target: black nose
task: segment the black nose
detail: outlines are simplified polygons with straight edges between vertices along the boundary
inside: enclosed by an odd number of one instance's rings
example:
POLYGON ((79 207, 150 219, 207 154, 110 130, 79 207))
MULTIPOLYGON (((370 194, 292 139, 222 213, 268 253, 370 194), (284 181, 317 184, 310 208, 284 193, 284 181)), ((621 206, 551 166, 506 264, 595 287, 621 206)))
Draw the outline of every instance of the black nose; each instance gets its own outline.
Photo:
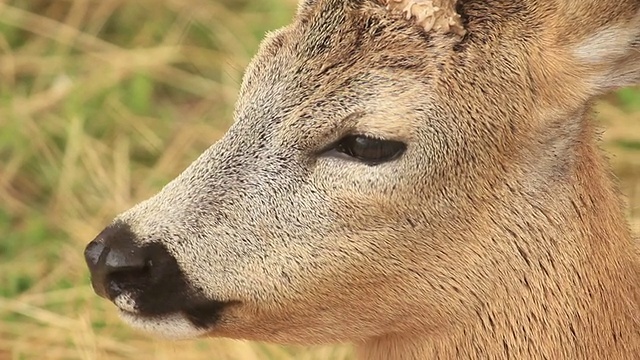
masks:
POLYGON ((84 253, 86 262, 90 270, 92 286, 98 295, 113 300, 124 291, 131 290, 144 286, 145 280, 150 275, 154 260, 148 249, 136 245, 135 236, 127 225, 116 223, 106 228, 92 241, 87 246, 84 253))

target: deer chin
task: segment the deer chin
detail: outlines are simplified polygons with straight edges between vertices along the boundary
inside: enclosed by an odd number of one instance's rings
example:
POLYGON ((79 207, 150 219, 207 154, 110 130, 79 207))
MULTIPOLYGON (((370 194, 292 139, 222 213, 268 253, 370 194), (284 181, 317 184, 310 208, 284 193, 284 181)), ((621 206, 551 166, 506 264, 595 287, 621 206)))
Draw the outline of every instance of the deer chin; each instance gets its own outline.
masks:
POLYGON ((182 313, 176 313, 161 315, 148 316, 120 309, 119 314, 120 318, 131 327, 154 337, 167 340, 185 340, 197 338, 204 336, 209 330, 200 328, 192 323, 188 316, 182 313))
POLYGON ((124 293, 114 298, 113 302, 118 309, 119 315, 122 320, 135 329, 140 330, 153 336, 160 338, 177 340, 201 337, 215 328, 225 308, 235 302, 222 302, 218 301, 200 302, 190 304, 186 300, 181 308, 173 308, 162 311, 149 312, 143 304, 139 304, 133 295, 128 293, 124 293))

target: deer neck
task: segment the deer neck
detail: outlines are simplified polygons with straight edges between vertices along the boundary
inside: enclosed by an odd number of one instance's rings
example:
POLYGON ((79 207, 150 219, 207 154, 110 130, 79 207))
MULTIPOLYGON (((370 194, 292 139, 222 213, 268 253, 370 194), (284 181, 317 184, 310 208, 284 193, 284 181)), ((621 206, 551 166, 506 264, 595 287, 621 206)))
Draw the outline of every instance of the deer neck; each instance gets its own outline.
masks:
MULTIPOLYGON (((640 319, 635 315, 640 304, 640 273, 630 232, 625 219, 615 184, 595 141, 578 141, 567 180, 558 185, 558 192, 546 194, 552 201, 544 204, 544 213, 551 217, 538 222, 533 231, 517 240, 524 248, 527 257, 522 272, 505 281, 502 290, 495 291, 498 295, 472 305, 468 316, 447 328, 424 331, 417 329, 370 339, 357 346, 358 359, 376 360, 508 358, 525 359, 572 359, 595 358, 640 359, 640 319), (544 241, 544 252, 537 247, 544 241)), ((583 124, 581 139, 595 139, 592 128, 583 124)), ((533 214, 519 214, 522 227, 531 226, 533 214)), ((511 203, 511 207, 522 209, 526 204, 511 203)), ((504 232, 505 238, 514 235, 504 232)))
POLYGON ((595 293, 591 296, 569 296, 561 301, 548 300, 543 302, 542 296, 528 302, 522 301, 499 305, 488 304, 476 311, 476 318, 438 333, 431 332, 427 335, 418 331, 385 335, 359 344, 357 348, 358 359, 376 360, 457 359, 554 359, 563 360, 592 358, 597 359, 637 359, 640 353, 639 325, 634 316, 632 307, 638 304, 617 289, 606 288, 601 291, 618 292, 616 300, 604 301, 602 293, 595 293))

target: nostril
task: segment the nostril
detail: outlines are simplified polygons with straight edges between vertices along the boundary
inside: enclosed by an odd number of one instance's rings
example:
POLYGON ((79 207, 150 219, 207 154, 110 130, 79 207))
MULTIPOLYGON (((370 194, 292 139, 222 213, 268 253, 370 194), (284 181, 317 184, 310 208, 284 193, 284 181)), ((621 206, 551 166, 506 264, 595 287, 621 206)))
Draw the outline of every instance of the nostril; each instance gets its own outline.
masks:
POLYGON ((150 280, 151 269, 148 248, 136 245, 136 236, 125 223, 116 223, 106 228, 92 241, 87 246, 84 253, 86 262, 90 271, 92 285, 97 294, 106 298, 113 299, 125 291, 135 291, 144 286, 150 280))
POLYGON ((149 278, 151 268, 151 264, 143 249, 132 245, 109 249, 103 261, 102 266, 104 273, 103 285, 108 295, 112 299, 127 290, 133 290, 138 288, 143 285, 149 278))
POLYGON ((141 253, 140 249, 134 248, 122 250, 113 249, 107 254, 104 265, 108 273, 137 272, 148 266, 148 262, 145 256, 141 253))
POLYGON ((111 267, 105 279, 106 290, 110 297, 114 298, 128 290, 141 290, 150 279, 151 275, 151 261, 143 261, 145 262, 133 264, 127 263, 117 267, 111 267))
POLYGON ((89 243, 86 248, 84 253, 85 259, 88 265, 91 269, 96 267, 105 248, 105 246, 101 241, 94 240, 89 243))

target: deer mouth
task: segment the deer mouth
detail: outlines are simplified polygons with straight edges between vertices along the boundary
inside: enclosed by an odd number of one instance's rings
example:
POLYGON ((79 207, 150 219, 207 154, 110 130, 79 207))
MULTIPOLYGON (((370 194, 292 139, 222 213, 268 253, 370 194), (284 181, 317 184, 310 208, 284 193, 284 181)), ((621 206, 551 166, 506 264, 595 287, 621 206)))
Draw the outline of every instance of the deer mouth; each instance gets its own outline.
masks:
MULTIPOLYGON (((126 293, 120 295, 112 300, 116 306, 121 316, 130 319, 142 319, 160 321, 164 318, 180 317, 186 320, 194 327, 198 329, 205 330, 215 327, 224 311, 230 306, 240 304, 236 301, 216 301, 188 298, 184 301, 182 306, 169 306, 164 309, 149 307, 149 304, 140 303, 134 299, 134 297, 126 293)), ((162 302, 161 298, 157 301, 162 302)))
POLYGON ((211 301, 190 303, 186 302, 183 307, 164 311, 147 311, 144 306, 139 306, 127 296, 121 295, 113 300, 118 310, 120 318, 131 327, 154 336, 171 340, 176 340, 196 338, 204 336, 218 325, 223 314, 228 307, 238 303, 234 301, 211 301))
POLYGON ((196 327, 180 313, 175 313, 163 315, 148 316, 130 312, 125 310, 120 310, 119 315, 122 320, 134 329, 141 331, 155 337, 162 338, 169 340, 183 340, 201 337, 207 334, 208 330, 196 327))

